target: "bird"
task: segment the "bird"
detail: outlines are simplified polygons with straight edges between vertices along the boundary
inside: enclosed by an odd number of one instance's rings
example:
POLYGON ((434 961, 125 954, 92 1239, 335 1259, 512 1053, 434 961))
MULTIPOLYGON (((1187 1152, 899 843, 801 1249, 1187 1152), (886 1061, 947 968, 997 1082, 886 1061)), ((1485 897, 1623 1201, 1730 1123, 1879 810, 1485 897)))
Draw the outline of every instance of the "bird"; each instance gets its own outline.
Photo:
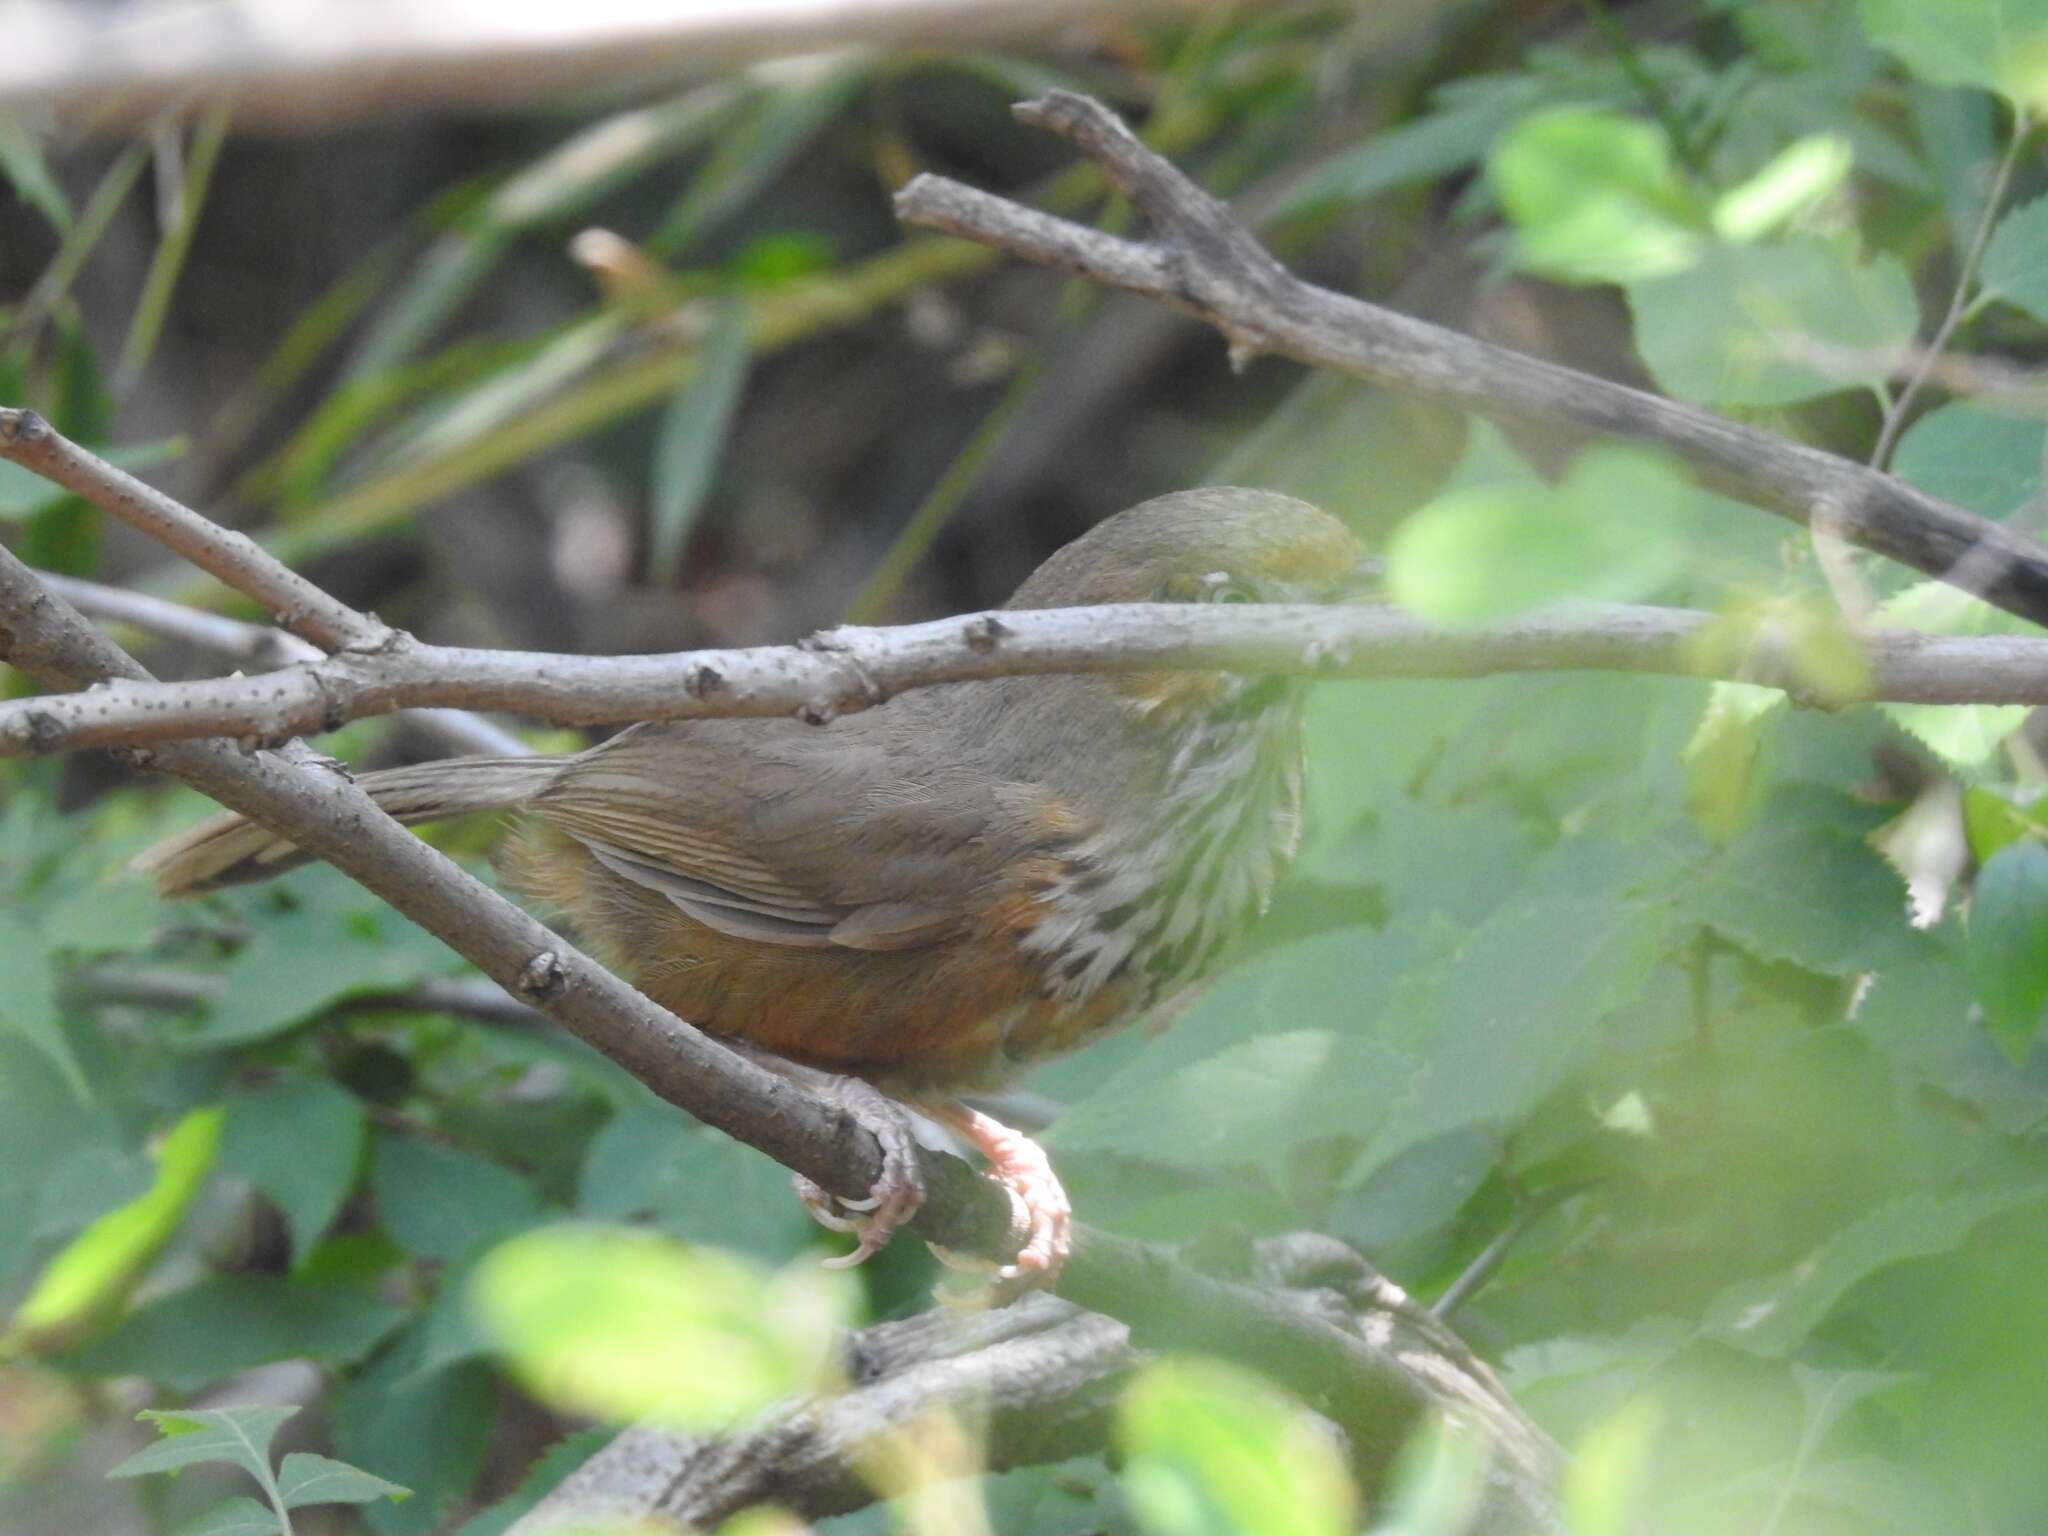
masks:
MULTIPOLYGON (((358 781, 383 809, 408 824, 475 812, 511 812, 519 823, 499 861, 513 888, 562 915, 598 956, 657 1002, 708 1033, 824 1082, 882 1140, 884 1173, 866 1201, 836 1201, 799 1177, 798 1192, 820 1220, 859 1235, 850 1263, 874 1253, 924 1197, 902 1105, 947 1126, 975 1148, 1022 1211, 1028 1238, 999 1281, 1049 1284, 1072 1247, 1072 1209, 1042 1148, 961 1097, 998 1089, 1032 1066, 1133 1023, 1160 1026, 1181 1011, 1267 904, 1300 839, 1305 680, 1201 669, 992 677, 915 689, 821 725, 793 718, 703 718, 638 724, 574 755, 458 758, 368 773, 358 781)), ((1304 501, 1266 490, 1212 486, 1162 495, 1107 517, 1044 560, 1004 605, 1019 610, 1120 603, 1336 602, 1362 596, 1372 565, 1344 523, 1304 501)), ((181 897, 275 874, 303 857, 265 829, 226 813, 147 851, 136 862, 166 897, 181 897)))

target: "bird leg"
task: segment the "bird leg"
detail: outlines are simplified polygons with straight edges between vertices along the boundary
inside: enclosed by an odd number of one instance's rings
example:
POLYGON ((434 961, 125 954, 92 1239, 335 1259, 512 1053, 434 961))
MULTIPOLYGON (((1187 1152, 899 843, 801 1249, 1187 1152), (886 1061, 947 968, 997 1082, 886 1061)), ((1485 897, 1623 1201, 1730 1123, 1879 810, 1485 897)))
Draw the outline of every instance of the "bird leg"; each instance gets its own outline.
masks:
POLYGON ((827 1074, 816 1086, 874 1136, 884 1157, 881 1173, 865 1198, 853 1201, 832 1195, 802 1174, 792 1174, 792 1188, 815 1220, 828 1229, 856 1234, 857 1246, 852 1253, 824 1260, 826 1268, 856 1267, 884 1247, 898 1227, 915 1215, 926 1197, 916 1142, 903 1109, 862 1079, 827 1074))
POLYGON ((958 1101, 920 1102, 917 1109, 969 1142, 988 1163, 988 1175, 1009 1193, 1022 1215, 1028 1238, 1013 1262, 996 1270, 994 1278, 998 1291, 1007 1293, 1052 1283, 1072 1251, 1072 1206, 1046 1154, 1033 1139, 958 1101))

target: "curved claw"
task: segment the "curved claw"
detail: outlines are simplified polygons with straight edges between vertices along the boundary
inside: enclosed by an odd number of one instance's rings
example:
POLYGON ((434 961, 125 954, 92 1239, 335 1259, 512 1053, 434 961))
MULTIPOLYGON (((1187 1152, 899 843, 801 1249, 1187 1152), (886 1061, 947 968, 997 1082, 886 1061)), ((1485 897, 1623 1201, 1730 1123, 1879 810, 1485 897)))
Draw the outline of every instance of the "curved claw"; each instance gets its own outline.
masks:
MULTIPOLYGON (((1011 1196, 1028 1237, 1012 1263, 996 1268, 991 1278, 998 1294, 1006 1298, 1053 1282, 1073 1250, 1072 1206, 1045 1152, 1030 1138, 983 1113, 957 1103, 921 1106, 929 1115, 967 1140, 988 1162, 987 1174, 1011 1196)), ((965 1268, 963 1261, 934 1249, 944 1262, 965 1268)))
POLYGON ((884 1247, 895 1231, 917 1213, 926 1195, 915 1141, 902 1110, 872 1086, 855 1078, 835 1078, 823 1089, 878 1139, 883 1156, 883 1167, 867 1198, 852 1200, 836 1198, 802 1175, 792 1175, 792 1187, 815 1221, 831 1230, 854 1233, 858 1241, 854 1252, 822 1261, 827 1268, 850 1268, 860 1264, 884 1247))

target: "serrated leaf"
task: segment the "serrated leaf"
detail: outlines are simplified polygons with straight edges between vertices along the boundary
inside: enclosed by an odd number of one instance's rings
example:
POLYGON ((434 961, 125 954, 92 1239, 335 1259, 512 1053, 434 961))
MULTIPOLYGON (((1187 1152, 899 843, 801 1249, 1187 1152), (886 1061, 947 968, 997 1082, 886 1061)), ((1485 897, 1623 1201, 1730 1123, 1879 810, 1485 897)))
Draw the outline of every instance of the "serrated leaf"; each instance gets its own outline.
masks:
POLYGON ((2003 848, 2024 836, 2048 840, 2048 818, 2042 814, 2047 808, 2037 804, 2021 805, 1997 789, 1974 785, 1964 789, 1962 805, 1965 831, 1972 857, 1981 865, 2003 848))
POLYGON ((2016 840, 1994 854, 1978 872, 1969 907, 1966 964, 1973 992, 1984 1009, 1986 1026, 2012 1059, 2021 1061, 2039 1037, 2044 1004, 2048 1004, 2048 847, 2030 836, 2016 840))
POLYGON ((279 1427, 300 1410, 294 1406, 251 1405, 224 1409, 143 1410, 137 1418, 154 1424, 167 1437, 131 1455, 106 1473, 112 1479, 174 1470, 210 1461, 238 1466, 260 1481, 267 1482, 270 1474, 269 1449, 279 1427))
POLYGON ((1768 244, 1713 246, 1693 269, 1681 275, 1630 283, 1628 291, 1639 351, 1662 389, 1681 398, 1719 405, 1787 405, 1852 387, 1879 385, 1888 374, 1893 355, 1913 342, 1919 323, 1918 301, 1904 265, 1890 255, 1856 262, 1838 244, 1810 237, 1768 244))
MULTIPOLYGON (((1891 471, 1920 489, 1993 519, 2003 519, 2039 500, 2043 486, 2043 458, 2048 449, 2048 425, 2038 417, 2010 416, 1971 401, 1952 401, 1918 417, 1900 440, 1892 458, 1891 471)), ((2044 271, 2044 303, 2048 303, 2048 271, 2044 271)))
POLYGON ((267 1505, 247 1496, 240 1496, 224 1501, 176 1528, 174 1536, 278 1536, 282 1527, 276 1513, 267 1505))
POLYGON ((1729 1287, 1709 1308, 1705 1330, 1712 1336, 1757 1355, 1784 1356, 1797 1348, 1855 1285, 1876 1272, 1906 1260, 1946 1253, 1961 1244, 1979 1224, 1993 1217, 2048 1198, 2040 1188, 2014 1188, 1950 1195, 1917 1192, 1874 1208, 1836 1234, 1805 1259, 1778 1275, 1729 1287))
MULTIPOLYGON (((1880 705, 1882 712, 1954 766, 1967 769, 1982 764, 2025 719, 2027 707, 2014 705, 1925 705, 1888 702, 1880 705)), ((1885 623, 1927 633, 1957 635, 2039 633, 2036 627, 1944 582, 1927 581, 1906 588, 1880 606, 1878 617, 1885 623)))
POLYGON ((1760 786, 1757 765, 1769 730, 1783 715, 1787 700, 1783 691, 1734 682, 1715 682, 1694 733, 1681 753, 1686 771, 1686 809, 1703 830, 1719 841, 1732 837, 1749 818, 1760 786))
POLYGON ((1666 133, 1654 124, 1599 109, 1566 106, 1525 118, 1500 138, 1489 159, 1489 175, 1503 209, 1516 228, 1517 263, 1530 271, 1565 282, 1624 282, 1683 272, 1692 266, 1706 244, 1704 209, 1678 174, 1666 133))
POLYGON ((1840 797, 1793 787, 1776 793, 1732 842, 1681 895, 1684 911, 1763 959, 1788 962, 1822 974, 1845 976, 1874 968, 1912 942, 1903 880, 1847 821, 1854 808, 1840 797))
POLYGON ((276 1475, 280 1498, 287 1508, 319 1504, 362 1504, 385 1498, 398 1502, 408 1497, 411 1491, 345 1462, 314 1453, 294 1452, 285 1455, 276 1475))
POLYGON ((687 538, 714 480, 716 470, 748 372, 747 310, 738 300, 718 302, 692 368, 665 411, 657 438, 651 480, 650 575, 656 582, 673 585, 678 575, 687 538))
POLYGON ((359 1102, 326 1078, 292 1077, 228 1102, 220 1153, 224 1170, 249 1182, 275 1203, 284 1218, 292 1254, 301 1260, 333 1219, 356 1180, 366 1133, 366 1118, 359 1102))

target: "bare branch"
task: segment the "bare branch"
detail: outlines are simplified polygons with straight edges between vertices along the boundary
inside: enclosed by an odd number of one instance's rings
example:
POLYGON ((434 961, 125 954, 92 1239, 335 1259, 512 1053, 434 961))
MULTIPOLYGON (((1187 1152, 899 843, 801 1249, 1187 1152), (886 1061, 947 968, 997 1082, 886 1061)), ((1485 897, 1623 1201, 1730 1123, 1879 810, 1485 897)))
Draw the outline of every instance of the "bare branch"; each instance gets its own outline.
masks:
MULTIPOLYGON (((1059 672, 1125 672, 1166 668, 1215 668, 1327 678, 1462 678, 1513 672, 1594 670, 1727 678, 1809 695, 1796 638, 1759 634, 1736 665, 1704 662, 1697 643, 1717 622, 1709 613, 1608 604, 1543 614, 1483 628, 1441 628, 1388 608, 1129 604, 1057 610, 996 612, 890 628, 838 628, 798 645, 619 658, 430 647, 403 636, 373 655, 349 653, 254 676, 171 683, 116 682, 90 691, 0 702, 0 757, 216 736, 269 744, 396 709, 434 705, 525 712, 565 726, 645 719, 796 715, 816 723, 872 706, 905 689, 980 678, 1059 672)), ((1860 636, 1870 664, 1869 700, 1931 704, 2048 704, 2048 638, 2009 636, 1947 637, 1890 629, 1860 636)))
POLYGON ((1276 263, 1226 208, 1141 144, 1105 106, 1069 92, 1056 92, 1016 108, 1019 117, 1064 135, 1102 166, 1152 222, 1155 239, 1130 242, 1076 226, 937 176, 920 175, 897 194, 896 209, 906 223, 942 230, 1172 304, 1218 328, 1230 342, 1234 361, 1267 351, 1408 390, 1487 416, 1660 445, 1681 456, 1706 485, 1802 524, 1823 503, 1837 509, 1844 538, 1940 579, 1953 581, 2022 616, 2048 623, 2048 547, 1880 472, 1700 410, 1483 342, 1302 282, 1276 263))
POLYGON ((71 443, 33 411, 0 406, 0 456, 76 493, 155 539, 209 573, 257 601, 286 628, 324 651, 372 650, 390 641, 393 632, 372 617, 360 614, 280 563, 246 536, 218 526, 163 493, 71 443))
MULTIPOLYGON (((323 653, 315 646, 273 626, 248 623, 140 592, 46 572, 37 573, 46 586, 89 616, 107 623, 123 624, 265 668, 318 659, 323 653)), ((415 711, 417 718, 456 753, 517 757, 530 750, 523 739, 483 717, 464 710, 432 708, 415 711)))
MULTIPOLYGON (((469 960, 509 994, 529 1003, 615 1061, 662 1098, 761 1150, 835 1194, 860 1199, 881 1172, 881 1152, 871 1135, 837 1107, 716 1043, 657 1005, 386 816, 346 775, 275 753, 244 754, 221 742, 193 741, 127 752, 133 766, 165 770, 345 872, 469 960)), ((1273 1287, 1199 1274, 1158 1249, 1083 1227, 1057 1285, 1061 1296, 1125 1321, 1138 1347, 1200 1350, 1247 1362, 1314 1403, 1348 1431, 1369 1486, 1377 1483, 1426 1406, 1448 1392, 1496 1432, 1503 1477, 1549 1529, 1556 1454, 1487 1376, 1432 1354, 1426 1371, 1389 1348, 1387 1330, 1354 1329, 1316 1304, 1273 1287)), ((146 672, 0 546, 0 656, 49 688, 80 688, 111 679, 148 682, 146 672)), ((911 1225, 919 1235, 952 1249, 1006 1259, 1020 1244, 1010 1200, 956 1157, 920 1151, 928 1198, 911 1225)))

